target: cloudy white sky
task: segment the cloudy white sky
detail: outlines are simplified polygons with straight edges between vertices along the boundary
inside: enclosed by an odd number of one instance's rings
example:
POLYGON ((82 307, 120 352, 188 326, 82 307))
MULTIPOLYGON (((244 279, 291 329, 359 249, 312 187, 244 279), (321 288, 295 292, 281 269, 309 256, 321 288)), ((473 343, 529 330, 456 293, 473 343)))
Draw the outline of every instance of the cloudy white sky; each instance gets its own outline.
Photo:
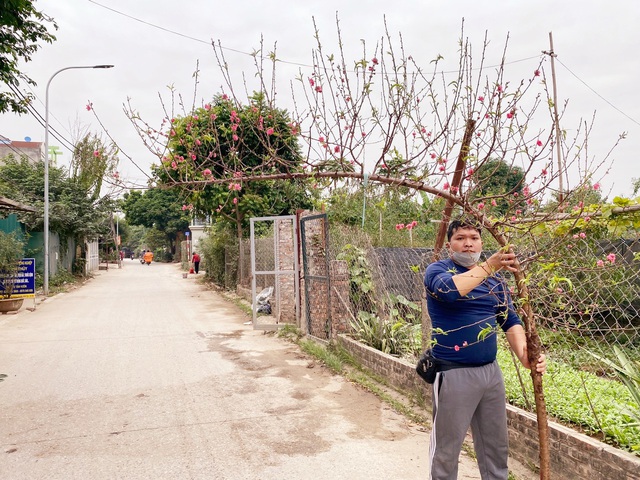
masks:
MULTIPOLYGON (((333 50, 337 12, 347 48, 360 53, 360 38, 372 47, 384 33, 384 17, 391 33, 402 32, 406 51, 424 66, 439 53, 454 62, 463 17, 466 34, 479 49, 486 31, 492 44, 487 64, 498 64, 506 35, 510 36, 507 60, 527 71, 536 67, 542 50, 549 50, 549 32, 553 32, 559 100, 568 100, 570 113, 562 127, 573 130, 580 118, 588 119, 597 114, 590 140, 590 155, 602 159, 624 131, 628 136, 613 153, 613 169, 602 179, 603 190, 614 195, 631 195, 632 178, 640 178, 640 96, 638 92, 640 35, 636 24, 640 14, 640 3, 636 0, 585 1, 581 0, 540 0, 535 2, 512 0, 404 0, 384 1, 326 0, 318 3, 289 0, 184 0, 180 2, 164 0, 38 0, 35 7, 54 17, 59 26, 56 43, 44 45, 22 69, 39 84, 31 89, 37 98, 34 106, 44 117, 45 87, 52 74, 63 67, 79 65, 114 64, 111 70, 73 70, 60 73, 50 84, 50 124, 70 141, 79 125, 97 133, 102 129, 85 106, 90 100, 104 125, 131 160, 122 155, 119 169, 126 182, 143 185, 154 158, 142 144, 122 110, 127 97, 145 120, 158 127, 163 116, 158 94, 167 97, 169 84, 186 97, 193 97, 193 73, 199 61, 201 73, 197 102, 220 92, 224 82, 212 51, 210 40, 222 42, 232 72, 253 74, 251 52, 259 47, 261 35, 268 46, 278 43, 278 58, 294 64, 309 65, 314 44, 313 17, 328 48, 333 50)), ((16 140, 44 141, 44 129, 33 117, 4 114, 0 116, 0 135, 16 140)), ((311 67, 284 65, 277 74, 282 80, 311 67)), ((50 144, 62 147, 63 155, 57 161, 63 165, 71 156, 61 143, 51 137, 50 144)))

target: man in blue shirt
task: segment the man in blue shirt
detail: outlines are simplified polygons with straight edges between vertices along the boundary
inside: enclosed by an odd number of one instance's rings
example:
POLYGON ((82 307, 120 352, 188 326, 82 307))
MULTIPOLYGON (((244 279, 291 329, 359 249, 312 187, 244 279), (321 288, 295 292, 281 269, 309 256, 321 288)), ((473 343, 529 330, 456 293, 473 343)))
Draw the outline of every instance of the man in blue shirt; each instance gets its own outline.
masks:
MULTIPOLYGON (((434 357, 446 365, 437 373, 433 388, 433 422, 430 451, 430 480, 457 480, 459 454, 467 431, 471 428, 480 473, 483 480, 508 480, 508 438, 506 412, 506 397, 502 373, 496 361, 498 327, 504 331, 511 348, 524 366, 529 369, 525 332, 513 306, 509 290, 498 271, 504 270, 513 272, 517 271, 517 261, 514 253, 498 252, 479 264, 482 248, 481 229, 477 224, 464 220, 454 220, 447 231, 449 258, 428 265, 425 277, 428 310, 432 323, 434 344, 431 351, 434 357)), ((536 372, 543 374, 546 368, 545 356, 541 355, 536 366, 536 372)))

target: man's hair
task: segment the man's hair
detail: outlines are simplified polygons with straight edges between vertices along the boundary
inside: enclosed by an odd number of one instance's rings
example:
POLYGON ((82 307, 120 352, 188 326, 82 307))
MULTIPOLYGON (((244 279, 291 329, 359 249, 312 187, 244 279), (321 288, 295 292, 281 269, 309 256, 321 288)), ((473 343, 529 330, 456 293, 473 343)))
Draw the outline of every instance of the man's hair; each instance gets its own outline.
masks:
POLYGON ((480 224, 476 221, 472 219, 466 218, 460 218, 452 221, 449 225, 447 232, 447 241, 450 241, 454 233, 459 229, 472 229, 476 230, 480 235, 482 231, 480 224))

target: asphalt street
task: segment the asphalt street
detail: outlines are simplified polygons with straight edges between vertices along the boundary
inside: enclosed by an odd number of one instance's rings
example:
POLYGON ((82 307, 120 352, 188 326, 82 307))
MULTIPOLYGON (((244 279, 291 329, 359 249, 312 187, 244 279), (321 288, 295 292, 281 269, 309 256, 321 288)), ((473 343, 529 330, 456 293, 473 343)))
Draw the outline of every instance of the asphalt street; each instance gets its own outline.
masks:
MULTIPOLYGON (((154 263, 148 266, 126 259, 123 267, 100 272, 79 289, 47 299, 32 312, 24 308, 17 314, 0 316, 0 372, 8 376, 0 385, 0 479, 315 479, 427 479, 429 433, 412 423, 374 396, 323 367, 290 342, 252 329, 247 316, 236 306, 199 283, 193 274, 184 280, 178 265, 154 263)), ((478 478, 472 459, 462 456, 460 479, 478 478)))

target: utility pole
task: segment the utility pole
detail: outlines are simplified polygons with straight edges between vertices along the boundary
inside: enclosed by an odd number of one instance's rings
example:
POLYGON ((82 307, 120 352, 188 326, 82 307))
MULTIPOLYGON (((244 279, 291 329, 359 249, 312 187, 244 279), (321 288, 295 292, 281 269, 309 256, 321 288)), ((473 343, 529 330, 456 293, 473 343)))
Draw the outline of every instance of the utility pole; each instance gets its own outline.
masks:
POLYGON ((553 98, 554 119, 556 134, 556 147, 558 167, 558 202, 560 211, 563 211, 564 191, 563 180, 563 176, 565 173, 561 145, 562 133, 560 129, 559 117, 557 103, 557 92, 555 66, 555 59, 556 55, 554 51, 553 39, 552 32, 549 32, 550 48, 550 52, 543 51, 543 53, 549 55, 551 59, 553 98))

